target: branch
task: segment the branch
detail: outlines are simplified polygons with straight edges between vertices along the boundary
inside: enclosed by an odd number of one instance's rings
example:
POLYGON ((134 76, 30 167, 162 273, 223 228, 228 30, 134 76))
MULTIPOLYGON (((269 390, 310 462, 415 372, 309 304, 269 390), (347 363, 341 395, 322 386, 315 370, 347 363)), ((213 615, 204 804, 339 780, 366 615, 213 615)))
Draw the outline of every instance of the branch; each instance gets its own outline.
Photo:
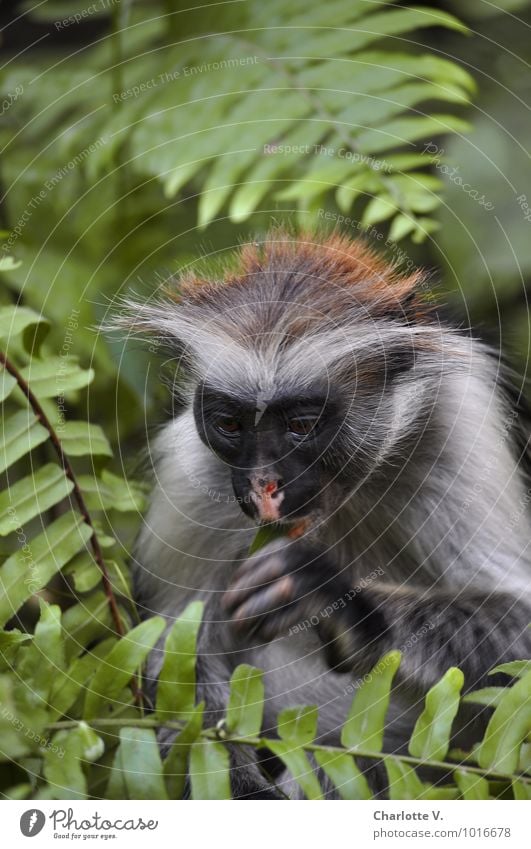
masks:
POLYGON ((48 432, 50 440, 66 476, 73 483, 73 495, 84 520, 93 532, 90 541, 94 557, 101 573, 103 586, 116 632, 120 636, 124 636, 125 630, 114 593, 97 534, 81 490, 77 481, 71 464, 63 449, 61 442, 53 426, 40 403, 27 382, 4 352, 0 350, 0 362, 9 374, 13 376, 36 416, 48 432))
MULTIPOLYGON (((478 766, 472 766, 468 764, 418 758, 408 755, 400 755, 363 749, 355 747, 348 748, 310 743, 299 745, 294 744, 294 749, 300 749, 310 752, 317 752, 322 751, 340 754, 345 754, 377 760, 384 758, 389 758, 399 762, 405 762, 417 767, 432 767, 449 772, 453 772, 458 768, 470 773, 477 774, 489 780, 500 780, 511 781, 516 778, 526 784, 531 785, 531 777, 521 773, 511 774, 486 770, 478 766)), ((137 719, 124 719, 110 718, 101 719, 82 720, 95 729, 134 727, 151 728, 155 729, 164 728, 180 732, 185 726, 185 722, 173 721, 162 722, 156 719, 145 718, 137 719)), ((226 743, 248 745, 258 748, 267 748, 268 738, 256 737, 220 736, 219 728, 209 728, 202 731, 200 735, 206 739, 219 741, 226 743)), ((74 728, 79 725, 80 720, 62 720, 47 725, 46 730, 53 731, 74 728)))

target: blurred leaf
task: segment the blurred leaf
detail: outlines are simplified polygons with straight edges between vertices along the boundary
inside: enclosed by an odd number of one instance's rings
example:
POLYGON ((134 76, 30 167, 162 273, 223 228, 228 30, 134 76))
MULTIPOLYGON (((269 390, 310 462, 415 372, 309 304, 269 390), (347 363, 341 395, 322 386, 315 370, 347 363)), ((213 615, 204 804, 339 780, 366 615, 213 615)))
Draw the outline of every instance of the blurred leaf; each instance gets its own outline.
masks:
POLYGON ((281 525, 274 523, 269 523, 260 526, 248 550, 248 556, 251 556, 268 544, 285 535, 285 530, 281 525))
MULTIPOLYGON (((11 340, 14 337, 20 334, 29 327, 40 324, 48 324, 48 322, 38 313, 31 309, 21 306, 4 306, 0 308, 0 338, 11 340)), ((18 263, 11 267, 16 267, 21 263, 18 263)))

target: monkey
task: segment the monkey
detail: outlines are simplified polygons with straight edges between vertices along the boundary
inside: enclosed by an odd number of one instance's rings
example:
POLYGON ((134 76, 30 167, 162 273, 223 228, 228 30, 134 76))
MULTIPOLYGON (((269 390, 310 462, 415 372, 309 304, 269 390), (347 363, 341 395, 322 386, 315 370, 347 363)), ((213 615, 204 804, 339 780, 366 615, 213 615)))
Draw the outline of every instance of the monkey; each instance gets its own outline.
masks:
MULTIPOLYGON (((338 233, 295 233, 279 229, 240 247, 233 262, 218 276, 183 274, 158 301, 129 302, 120 323, 168 351, 177 410, 149 444, 155 483, 133 556, 136 600, 144 616, 160 614, 171 623, 192 599, 204 601, 205 613, 198 640, 197 685, 210 725, 223 718, 232 671, 243 661, 263 669, 265 690, 263 735, 274 735, 278 711, 289 706, 314 703, 319 708, 318 742, 338 746, 341 727, 360 681, 389 649, 402 650, 385 733, 384 752, 403 752, 426 693, 452 665, 463 670, 466 691, 493 683, 487 672, 503 661, 531 657, 531 581, 529 443, 524 412, 507 390, 511 381, 495 350, 470 333, 443 319, 423 270, 403 272, 361 240, 338 233), (258 527, 273 523, 284 532, 251 556, 248 552, 258 527)), ((230 759, 233 798, 303 798, 299 788, 273 756, 263 764, 254 752, 234 746, 230 759)), ((146 676, 155 683, 163 660, 161 645, 151 653, 146 676)), ((387 793, 380 770, 370 767, 367 772, 376 793, 387 793)), ((463 718, 459 732, 470 745, 474 718, 463 718)), ((337 797, 319 772, 326 799, 337 797)))

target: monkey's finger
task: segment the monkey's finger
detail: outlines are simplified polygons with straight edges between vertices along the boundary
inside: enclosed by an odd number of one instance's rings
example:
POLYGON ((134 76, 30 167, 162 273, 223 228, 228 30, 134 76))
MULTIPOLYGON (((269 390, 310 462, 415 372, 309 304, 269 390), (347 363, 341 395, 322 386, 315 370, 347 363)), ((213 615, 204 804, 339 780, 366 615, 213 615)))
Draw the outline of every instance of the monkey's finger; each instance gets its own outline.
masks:
POLYGON ((283 570, 283 565, 278 558, 270 558, 255 570, 241 575, 222 596, 222 606, 228 611, 232 610, 239 606, 252 594, 276 581, 282 576, 283 570))
POLYGON ((240 564, 233 577, 233 584, 240 580, 239 579, 249 575, 255 575, 265 566, 269 563, 272 574, 279 576, 284 571, 285 561, 281 554, 277 552, 264 553, 260 551, 240 564))
POLYGON ((244 632, 256 627, 256 620, 278 609, 292 603, 294 591, 294 582, 289 576, 285 576, 259 592, 255 593, 242 604, 233 611, 232 618, 232 623, 235 630, 244 632))

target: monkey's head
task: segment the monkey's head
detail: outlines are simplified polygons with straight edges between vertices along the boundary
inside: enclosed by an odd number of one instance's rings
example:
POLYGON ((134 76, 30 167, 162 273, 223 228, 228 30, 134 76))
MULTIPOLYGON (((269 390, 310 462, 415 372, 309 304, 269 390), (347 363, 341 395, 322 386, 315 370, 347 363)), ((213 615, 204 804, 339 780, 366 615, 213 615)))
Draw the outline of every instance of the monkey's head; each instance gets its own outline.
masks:
POLYGON ((185 402, 192 408, 197 431, 204 444, 229 468, 235 496, 246 514, 259 521, 293 521, 332 514, 353 491, 372 481, 385 464, 392 464, 427 414, 434 384, 440 376, 440 330, 417 295, 422 275, 403 276, 359 242, 340 237, 293 236, 278 231, 259 244, 246 245, 238 254, 237 267, 218 283, 190 277, 182 279, 168 301, 135 307, 135 328, 155 331, 169 347, 178 367, 185 402))

